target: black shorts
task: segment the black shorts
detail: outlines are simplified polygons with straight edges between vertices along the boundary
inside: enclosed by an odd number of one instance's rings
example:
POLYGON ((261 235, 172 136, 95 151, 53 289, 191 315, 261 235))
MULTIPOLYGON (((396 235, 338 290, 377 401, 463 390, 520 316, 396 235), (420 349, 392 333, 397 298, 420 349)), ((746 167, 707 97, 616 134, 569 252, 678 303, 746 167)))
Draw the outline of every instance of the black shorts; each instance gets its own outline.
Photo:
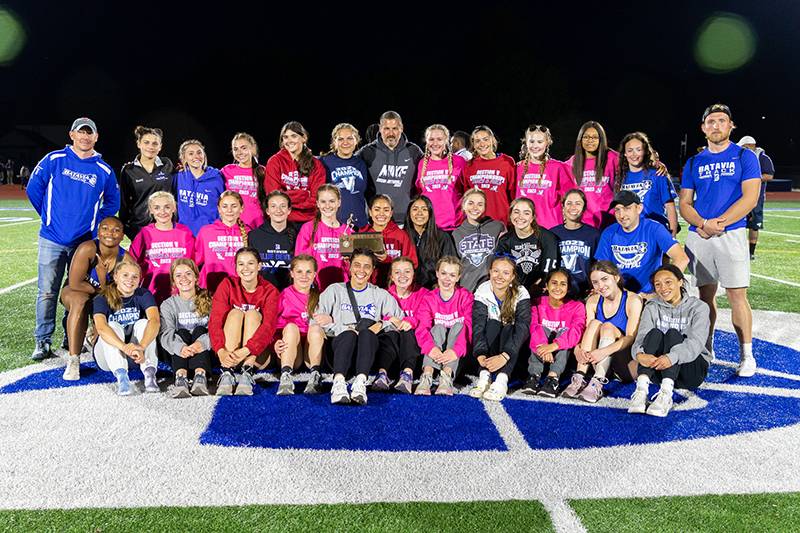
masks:
POLYGON ((763 218, 764 200, 764 196, 760 196, 757 204, 753 210, 749 213, 747 217, 747 221, 746 225, 748 229, 757 231, 764 229, 763 218))

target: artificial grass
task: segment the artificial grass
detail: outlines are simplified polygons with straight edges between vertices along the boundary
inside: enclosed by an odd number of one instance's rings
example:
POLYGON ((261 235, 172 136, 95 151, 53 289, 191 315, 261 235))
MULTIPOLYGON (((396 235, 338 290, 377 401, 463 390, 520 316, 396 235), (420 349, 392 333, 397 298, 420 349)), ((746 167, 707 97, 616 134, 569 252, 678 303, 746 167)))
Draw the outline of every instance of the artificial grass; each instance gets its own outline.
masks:
POLYGON ((572 507, 590 533, 657 532, 661 533, 720 532, 800 532, 800 493, 779 494, 711 495, 684 497, 588 500, 574 500, 569 502, 572 507))
POLYGON ((92 532, 128 532, 151 531, 167 532, 192 531, 279 531, 283 532, 330 531, 396 532, 505 531, 546 532, 553 531, 548 513, 538 501, 507 501, 503 502, 406 503, 341 504, 331 505, 268 505, 232 507, 204 507, 52 510, 42 511, 0 511, 0 523, 3 531, 92 532))

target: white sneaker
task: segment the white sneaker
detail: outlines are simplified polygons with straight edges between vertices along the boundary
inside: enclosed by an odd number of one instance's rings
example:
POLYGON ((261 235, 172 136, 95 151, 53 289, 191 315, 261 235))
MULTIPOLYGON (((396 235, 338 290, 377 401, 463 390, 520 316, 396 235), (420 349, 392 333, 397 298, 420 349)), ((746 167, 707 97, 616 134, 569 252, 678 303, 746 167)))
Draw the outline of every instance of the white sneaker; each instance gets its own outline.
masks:
POLYGON ((75 355, 68 356, 66 367, 62 376, 64 380, 72 381, 76 381, 80 379, 80 360, 79 356, 75 355))
POLYGON ((158 385, 156 375, 156 367, 146 367, 143 373, 144 375, 144 382, 145 392, 150 393, 160 393, 160 388, 158 385))
POLYGON ((367 404, 366 378, 363 374, 359 374, 354 380, 352 384, 351 391, 351 401, 356 404, 363 405, 367 404))
POLYGON ((506 397, 508 390, 507 384, 495 381, 483 395, 484 400, 496 401, 500 401, 506 397))
POLYGON ((332 386, 331 393, 331 404, 350 404, 350 396, 347 388, 347 384, 345 380, 341 379, 337 380, 335 379, 332 386))
POLYGON ((645 414, 647 410, 647 389, 641 389, 637 388, 634 392, 630 400, 628 411, 628 413, 633 414, 645 414))
POLYGON ((654 400, 646 410, 646 414, 659 417, 666 417, 673 406, 672 394, 664 392, 660 389, 654 400))
POLYGON ((756 359, 752 356, 742 356, 737 370, 737 374, 741 377, 751 377, 755 374, 757 367, 756 359))
POLYGON ((479 379, 476 383, 474 387, 469 391, 469 396, 475 398, 479 399, 483 397, 485 393, 489 390, 491 383, 487 380, 483 380, 479 379))

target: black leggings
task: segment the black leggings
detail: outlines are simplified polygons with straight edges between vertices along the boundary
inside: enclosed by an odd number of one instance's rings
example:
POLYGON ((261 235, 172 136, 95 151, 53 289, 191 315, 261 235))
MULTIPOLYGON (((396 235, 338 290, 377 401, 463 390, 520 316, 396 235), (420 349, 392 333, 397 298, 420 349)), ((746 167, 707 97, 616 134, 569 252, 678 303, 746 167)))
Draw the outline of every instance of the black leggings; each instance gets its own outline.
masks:
POLYGON ((355 375, 362 374, 369 375, 380 349, 381 355, 379 361, 380 367, 387 368, 395 361, 397 356, 390 338, 384 333, 377 335, 370 330, 366 329, 359 333, 351 330, 345 331, 334 338, 332 343, 333 349, 333 368, 334 374, 341 374, 347 377, 350 372, 351 368, 355 367, 355 375))
MULTIPOLYGON (((195 355, 189 358, 182 357, 178 354, 171 354, 172 367, 174 371, 183 370, 192 370, 203 369, 208 375, 211 370, 211 360, 212 350, 206 350, 195 355)), ((207 334, 207 327, 198 326, 190 332, 185 329, 179 329, 175 332, 184 342, 187 346, 193 343, 201 336, 207 334)))
POLYGON ((410 368, 415 371, 421 357, 421 350, 419 347, 414 330, 407 331, 389 331, 378 337, 384 337, 391 342, 391 347, 386 346, 381 342, 376 366, 387 369, 391 373, 397 370, 398 375, 404 368, 410 368), (394 361, 390 361, 389 366, 392 362, 397 361, 397 369, 392 369, 385 364, 387 357, 392 357, 394 361))
MULTIPOLYGON (((489 355, 496 355, 502 352, 505 345, 513 333, 514 329, 514 324, 501 325, 500 322, 492 320, 487 322, 485 329, 485 334, 489 348, 489 355)), ((508 353, 509 359, 505 365, 498 372, 505 373, 510 376, 516 364, 519 354, 517 351, 516 353, 508 353)))
MULTIPOLYGON (((648 376, 653 383, 660 383, 665 378, 673 379, 675 388, 694 390, 702 384, 707 375, 709 364, 702 356, 698 355, 694 361, 682 364, 676 364, 664 370, 658 370, 638 364, 638 374, 648 376)), ((667 353, 676 345, 680 344, 685 340, 685 336, 675 329, 669 329, 665 334, 657 329, 652 329, 645 336, 642 348, 645 353, 658 356, 667 353)))

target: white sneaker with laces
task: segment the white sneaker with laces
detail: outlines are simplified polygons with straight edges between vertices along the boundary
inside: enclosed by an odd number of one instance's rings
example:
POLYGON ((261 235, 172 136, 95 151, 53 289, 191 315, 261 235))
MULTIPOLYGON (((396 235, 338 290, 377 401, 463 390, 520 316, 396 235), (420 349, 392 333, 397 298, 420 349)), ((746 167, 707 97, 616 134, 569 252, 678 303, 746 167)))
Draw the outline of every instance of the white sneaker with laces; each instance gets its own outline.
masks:
POLYGON ((75 355, 68 356, 66 367, 63 374, 63 379, 69 381, 76 381, 80 379, 80 360, 79 356, 75 355))
POLYGON ((343 379, 334 379, 331 391, 331 404, 350 404, 350 396, 347 387, 347 382, 343 379))
POLYGON ((654 400, 646 410, 646 414, 659 417, 666 417, 673 406, 672 393, 667 393, 660 389, 654 400))
POLYGON ((363 374, 359 374, 354 380, 352 384, 350 397, 352 402, 361 405, 367 404, 366 378, 363 374))
POLYGON ((629 408, 628 409, 628 413, 633 414, 645 414, 647 410, 647 397, 648 391, 644 389, 637 388, 634 392, 630 400, 629 408))
POLYGON ((479 379, 475 384, 475 385, 469 392, 469 396, 475 398, 479 399, 484 397, 485 393, 490 389, 491 383, 489 380, 485 380, 479 379))
POLYGON ((501 382, 495 381, 483 395, 483 399, 491 401, 500 401, 506 397, 508 390, 507 384, 501 382))
POLYGON ((742 356, 737 370, 737 374, 741 377, 751 377, 755 374, 757 367, 756 359, 752 356, 742 356))

